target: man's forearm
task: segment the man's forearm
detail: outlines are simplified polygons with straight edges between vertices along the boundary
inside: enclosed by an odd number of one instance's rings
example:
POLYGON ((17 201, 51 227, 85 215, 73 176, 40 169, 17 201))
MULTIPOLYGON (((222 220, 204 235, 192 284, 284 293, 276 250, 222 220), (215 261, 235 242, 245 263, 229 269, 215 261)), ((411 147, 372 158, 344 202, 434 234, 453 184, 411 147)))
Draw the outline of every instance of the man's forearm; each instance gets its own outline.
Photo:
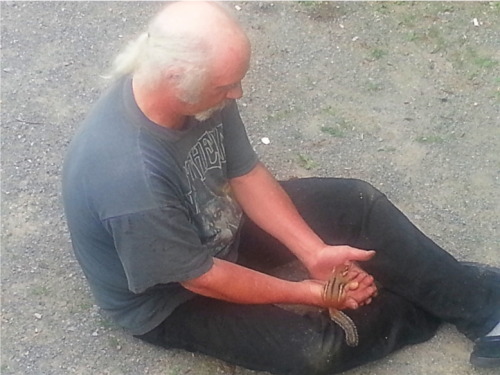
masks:
POLYGON ((309 269, 314 258, 314 253, 326 244, 314 233, 300 215, 289 197, 275 179, 262 164, 258 164, 252 171, 245 175, 231 180, 231 185, 234 195, 244 211, 252 220, 264 230, 275 237, 291 250, 309 269))
POLYGON ((196 278, 181 283, 185 288, 195 293, 209 297, 242 304, 300 304, 321 306, 322 302, 321 296, 323 284, 319 282, 308 280, 297 282, 284 280, 265 274, 222 260, 214 258, 214 265, 208 272, 196 278))

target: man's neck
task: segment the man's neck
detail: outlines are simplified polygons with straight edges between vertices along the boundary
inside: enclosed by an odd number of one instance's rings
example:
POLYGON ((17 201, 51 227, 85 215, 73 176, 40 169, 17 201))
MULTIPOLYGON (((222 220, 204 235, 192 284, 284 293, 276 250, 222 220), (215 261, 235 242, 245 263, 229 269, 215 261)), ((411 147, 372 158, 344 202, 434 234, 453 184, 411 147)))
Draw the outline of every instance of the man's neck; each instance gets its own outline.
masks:
POLYGON ((168 103, 174 104, 173 96, 168 93, 160 92, 158 90, 150 89, 138 84, 135 80, 132 80, 132 87, 134 98, 139 108, 149 120, 160 126, 176 130, 181 130, 184 125, 187 116, 179 113, 175 111, 175 105, 168 105, 168 103))

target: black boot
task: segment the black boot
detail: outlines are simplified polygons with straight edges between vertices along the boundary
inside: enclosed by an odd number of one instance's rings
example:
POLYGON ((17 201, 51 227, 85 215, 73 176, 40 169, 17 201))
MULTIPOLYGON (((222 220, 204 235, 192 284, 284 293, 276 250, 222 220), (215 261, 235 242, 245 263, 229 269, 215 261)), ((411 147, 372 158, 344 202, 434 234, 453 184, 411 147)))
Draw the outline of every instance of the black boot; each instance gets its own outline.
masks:
MULTIPOLYGON (((493 368, 500 367, 500 338, 499 334, 494 336, 485 336, 478 338, 475 342, 473 352, 471 353, 470 362, 475 366, 485 368, 493 368)), ((463 262, 462 264, 468 267, 475 269, 481 277, 483 277, 496 288, 500 289, 500 269, 492 266, 484 265, 479 263, 463 262)))

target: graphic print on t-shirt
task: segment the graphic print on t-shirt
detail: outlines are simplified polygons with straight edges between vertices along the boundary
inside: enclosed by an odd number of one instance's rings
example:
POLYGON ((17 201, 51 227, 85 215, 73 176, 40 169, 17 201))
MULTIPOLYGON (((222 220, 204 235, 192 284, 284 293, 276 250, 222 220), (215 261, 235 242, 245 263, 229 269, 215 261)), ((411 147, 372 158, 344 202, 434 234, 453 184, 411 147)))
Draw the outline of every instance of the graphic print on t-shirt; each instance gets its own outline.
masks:
POLYGON ((222 131, 223 125, 219 124, 212 129, 204 132, 190 150, 184 165, 184 170, 188 180, 189 188, 187 198, 190 203, 202 242, 212 249, 214 255, 226 250, 232 242, 238 229, 242 214, 241 210, 230 194, 230 188, 225 174, 226 160, 222 131))

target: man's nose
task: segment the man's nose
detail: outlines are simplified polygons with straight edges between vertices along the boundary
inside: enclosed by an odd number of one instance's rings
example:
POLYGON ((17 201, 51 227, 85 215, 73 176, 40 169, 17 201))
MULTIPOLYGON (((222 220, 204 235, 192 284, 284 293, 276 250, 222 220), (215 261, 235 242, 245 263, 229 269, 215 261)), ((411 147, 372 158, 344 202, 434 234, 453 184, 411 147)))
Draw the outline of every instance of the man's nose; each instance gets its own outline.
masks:
POLYGON ((239 99, 243 96, 243 92, 241 82, 230 89, 227 93, 226 98, 229 99, 239 99))

